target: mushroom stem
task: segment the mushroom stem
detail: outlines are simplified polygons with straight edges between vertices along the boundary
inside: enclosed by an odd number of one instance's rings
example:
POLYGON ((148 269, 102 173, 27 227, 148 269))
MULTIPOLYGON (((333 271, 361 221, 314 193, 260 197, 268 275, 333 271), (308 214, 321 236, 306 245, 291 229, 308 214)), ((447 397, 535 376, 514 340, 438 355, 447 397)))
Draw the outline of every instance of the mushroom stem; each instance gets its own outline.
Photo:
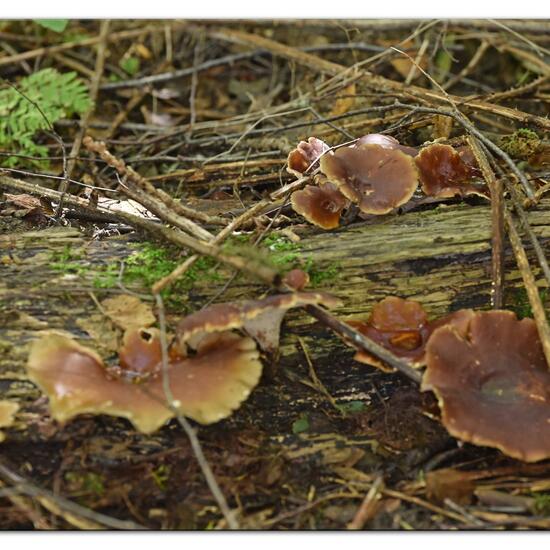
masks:
POLYGON ((506 223, 508 227, 508 234, 514 253, 518 267, 521 273, 531 307, 546 360, 548 368, 550 369, 550 329, 532 270, 529 264, 525 249, 516 228, 512 216, 506 209, 504 213, 506 223))
POLYGON ((421 374, 411 367, 405 362, 383 347, 379 345, 347 324, 339 320, 320 307, 315 305, 308 305, 305 308, 308 313, 351 342, 360 349, 369 352, 388 364, 406 376, 415 383, 420 384, 422 378, 421 374))

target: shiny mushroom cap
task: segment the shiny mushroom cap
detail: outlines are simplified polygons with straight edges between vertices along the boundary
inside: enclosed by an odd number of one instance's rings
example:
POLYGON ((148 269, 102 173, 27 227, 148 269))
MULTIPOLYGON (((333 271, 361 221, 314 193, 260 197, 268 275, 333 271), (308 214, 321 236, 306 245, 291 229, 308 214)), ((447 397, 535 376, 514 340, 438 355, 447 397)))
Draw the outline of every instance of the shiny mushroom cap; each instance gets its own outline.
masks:
POLYGON ((342 210, 348 206, 349 202, 334 184, 327 182, 318 186, 307 185, 304 189, 294 192, 291 196, 291 204, 294 211, 303 216, 306 220, 315 225, 324 229, 332 229, 339 226, 342 210))
POLYGON ((512 457, 531 462, 550 458, 550 375, 534 320, 528 319, 518 320, 513 312, 505 311, 476 312, 470 320, 467 332, 461 335, 452 327, 444 326, 434 332, 427 345, 427 366, 422 383, 422 390, 432 390, 437 396, 442 414, 442 422, 451 435, 477 445, 495 447, 512 457))
MULTIPOLYGON (((156 430, 176 414, 168 407, 164 392, 162 374, 158 373, 141 379, 138 384, 130 382, 125 378, 112 377, 97 353, 62 335, 50 333, 33 343, 27 365, 28 376, 49 397, 51 414, 56 420, 63 422, 82 413, 104 414, 126 418, 141 432, 150 433, 156 430)), ((222 333, 198 349, 194 357, 179 359, 170 359, 167 372, 171 389, 178 412, 203 424, 216 422, 230 415, 248 396, 260 379, 262 367, 254 341, 250 338, 228 333, 222 333)), ((126 340, 126 346, 140 335, 133 335, 126 340)))
POLYGON ((280 327, 284 316, 289 309, 311 305, 322 305, 328 307, 335 307, 340 304, 340 300, 328 294, 321 292, 296 292, 292 293, 275 295, 259 300, 252 300, 236 303, 215 304, 184 318, 177 327, 176 334, 179 347, 182 351, 188 346, 195 348, 203 339, 212 333, 234 329, 244 329, 251 337, 255 339, 263 350, 272 353, 276 351, 279 345, 280 327))
POLYGON ((125 331, 122 346, 119 351, 119 361, 121 369, 124 371, 143 375, 157 372, 161 370, 162 362, 162 356, 160 338, 160 334, 158 329, 141 329, 125 331))
POLYGON ((398 140, 391 136, 383 134, 368 134, 358 139, 354 146, 356 147, 368 144, 374 144, 389 149, 397 149, 414 158, 418 153, 417 148, 401 145, 398 140))
MULTIPOLYGON (((437 320, 429 321, 426 313, 420 303, 396 297, 387 297, 375 305, 367 321, 348 321, 350 325, 369 338, 390 351, 398 357, 408 362, 412 367, 417 368, 425 366, 425 349, 431 335, 437 328, 447 325, 452 325, 461 335, 466 330, 473 311, 469 309, 456 311, 437 320)), ((353 358, 358 361, 375 367, 386 372, 394 372, 392 368, 365 351, 358 351, 353 358)))
POLYGON ((310 280, 309 274, 301 269, 294 269, 285 274, 282 280, 283 284, 287 285, 290 288, 297 291, 301 291, 309 284, 310 280))
POLYGON ((301 141, 296 148, 289 153, 287 161, 287 171, 296 176, 301 178, 309 168, 314 168, 322 155, 330 149, 329 145, 315 137, 311 137, 306 141, 301 141))
POLYGON ((415 159, 419 174, 423 192, 427 195, 442 198, 450 198, 456 196, 476 195, 487 197, 487 192, 485 187, 481 185, 474 185, 472 182, 480 173, 472 153, 469 147, 463 147, 458 150, 449 145, 435 143, 423 148, 415 159))
POLYGON ((331 182, 337 185, 340 192, 351 201, 357 204, 362 212, 373 214, 385 214, 408 201, 412 196, 418 185, 418 176, 413 159, 397 149, 389 149, 377 144, 365 144, 355 147, 343 147, 339 149, 332 155, 326 155, 321 158, 321 170, 331 182))

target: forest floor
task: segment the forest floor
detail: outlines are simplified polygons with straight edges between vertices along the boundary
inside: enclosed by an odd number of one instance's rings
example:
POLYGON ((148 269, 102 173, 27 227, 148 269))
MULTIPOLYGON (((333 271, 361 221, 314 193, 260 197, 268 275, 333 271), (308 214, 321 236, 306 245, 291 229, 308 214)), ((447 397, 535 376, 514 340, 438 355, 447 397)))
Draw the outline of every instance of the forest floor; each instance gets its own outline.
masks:
POLYGON ((548 283, 543 259, 550 242, 550 147, 548 142, 550 87, 550 21, 490 21, 486 20, 112 21, 46 22, 0 21, 0 293, 0 524, 5 530, 38 529, 312 529, 459 530, 544 529, 550 528, 550 460, 523 462, 491 448, 454 439, 442 423, 433 393, 419 390, 420 371, 387 372, 356 361, 340 322, 368 318, 374 306, 389 295, 420 302, 431 320, 464 308, 513 310, 519 318, 534 316, 543 344, 548 283), (135 318, 152 314, 163 335, 173 334, 181 318, 211 304, 263 298, 282 288, 281 277, 296 268, 309 274, 307 291, 332 294, 341 301, 325 317, 309 307, 290 310, 282 325, 280 347, 262 355, 263 373, 248 399, 226 419, 206 425, 176 417, 152 434, 141 433, 124 417, 82 414, 62 423, 52 418, 47 396, 30 380, 27 362, 33 341, 53 331, 73 337, 113 365, 125 327, 108 309, 109 298, 132 297, 145 306, 135 318), (479 181, 486 194, 426 198, 418 189, 409 202, 382 215, 362 214, 351 206, 334 229, 326 230, 309 223, 293 209, 290 195, 313 183, 318 171, 288 172, 287 156, 300 142, 314 136, 334 147, 380 131, 415 149, 431 142, 476 147, 491 160, 479 181), (506 234, 518 219, 519 243, 511 245, 506 234), (81 89, 73 77, 60 87, 59 78, 72 71, 85 86, 81 89), (160 295, 151 290, 158 281, 165 281, 160 295), (512 222, 503 213, 514 207, 512 222))

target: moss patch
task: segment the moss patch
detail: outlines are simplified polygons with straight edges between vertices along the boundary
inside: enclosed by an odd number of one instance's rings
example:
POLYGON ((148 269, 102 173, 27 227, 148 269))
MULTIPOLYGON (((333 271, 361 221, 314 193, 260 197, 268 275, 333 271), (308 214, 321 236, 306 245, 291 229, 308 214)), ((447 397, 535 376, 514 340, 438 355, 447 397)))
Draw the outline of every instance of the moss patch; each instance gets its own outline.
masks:
POLYGON ((273 266, 281 272, 285 273, 295 268, 299 268, 305 271, 310 276, 310 287, 316 287, 321 286, 325 282, 334 280, 338 278, 340 265, 338 262, 331 262, 323 266, 316 264, 311 256, 306 256, 301 249, 300 245, 292 242, 284 236, 276 233, 272 233, 264 240, 263 245, 269 253, 269 257, 273 266))
MULTIPOLYGON (((110 288, 115 286, 120 277, 124 285, 144 287, 148 289, 158 280, 168 275, 186 259, 177 248, 165 247, 153 242, 145 242, 135 246, 139 248, 124 261, 122 272, 120 263, 106 265, 95 277, 93 283, 96 288, 110 288)), ((162 295, 169 307, 182 307, 186 299, 186 294, 195 284, 198 279, 217 282, 223 282, 225 275, 218 269, 216 260, 203 256, 198 259, 173 285, 163 291, 162 295)))
POLYGON ((533 131, 525 128, 521 128, 512 134, 500 137, 499 144, 502 149, 513 158, 526 159, 535 153, 539 146, 540 146, 541 140, 537 134, 533 131))
MULTIPOLYGON (((528 297, 527 292, 523 287, 514 291, 513 301, 509 308, 516 313, 519 320, 527 317, 533 318, 533 311, 528 297)), ((548 289, 544 288, 539 290, 539 295, 543 304, 546 304, 548 296, 548 289)))

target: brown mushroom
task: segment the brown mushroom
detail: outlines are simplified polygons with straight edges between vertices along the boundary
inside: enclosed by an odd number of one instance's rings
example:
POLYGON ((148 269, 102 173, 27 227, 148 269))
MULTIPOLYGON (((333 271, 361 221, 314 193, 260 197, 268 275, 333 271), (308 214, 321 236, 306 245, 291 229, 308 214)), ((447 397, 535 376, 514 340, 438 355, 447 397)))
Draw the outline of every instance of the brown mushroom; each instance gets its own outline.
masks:
POLYGON ((390 149, 374 144, 365 144, 355 147, 343 147, 339 149, 332 155, 324 155, 321 159, 321 170, 331 182, 337 185, 340 192, 351 201, 357 204, 362 212, 373 214, 384 214, 405 203, 411 198, 418 185, 418 176, 413 159, 397 149, 390 149))
POLYGON ((325 229, 332 229, 339 226, 342 210, 348 206, 349 202, 333 183, 326 182, 317 186, 308 185, 302 190, 294 192, 291 196, 291 204, 293 209, 311 223, 325 229))
POLYGON ((322 155, 330 149, 329 145, 315 137, 311 137, 306 141, 300 141, 296 148, 289 153, 287 163, 287 171, 295 176, 300 177, 310 168, 314 168, 322 155))
POLYGON ((294 290, 301 291, 309 284, 310 278, 307 272, 306 272, 301 269, 294 269, 285 274, 282 280, 283 284, 294 290))
MULTIPOLYGON (((418 302, 397 297, 387 297, 375 305, 367 322, 350 320, 348 323, 369 338, 387 349, 400 358, 405 360, 416 369, 425 365, 425 349, 431 335, 438 327, 452 324, 459 333, 463 333, 467 329, 468 323, 473 311, 468 309, 456 311, 435 321, 429 321, 426 312, 418 302)), ((374 366, 385 372, 393 372, 393 369, 377 358, 364 351, 358 351, 354 357, 357 361, 374 366)))
POLYGON ((417 148, 401 145, 398 140, 391 136, 383 134, 368 134, 358 139, 354 146, 356 147, 368 144, 375 144, 388 149, 397 149, 414 158, 418 153, 417 148))
POLYGON ((434 332, 427 345, 427 368, 423 376, 422 391, 431 390, 437 395, 442 415, 442 422, 451 435, 477 445, 495 447, 512 457, 531 462, 550 458, 550 375, 534 321, 527 318, 519 321, 513 312, 507 311, 476 312, 470 320, 467 332, 460 335, 453 327, 443 326, 434 332))
POLYGON ((480 173, 472 153, 469 147, 464 147, 456 151, 452 146, 436 143, 423 148, 415 159, 419 174, 423 192, 427 195, 442 198, 450 198, 456 196, 476 195, 487 197, 487 191, 485 186, 471 183, 480 173))
POLYGON ((263 350, 272 353, 276 351, 279 343, 280 327, 283 317, 289 309, 314 304, 329 307, 335 307, 340 304, 340 300, 328 294, 320 292, 295 292, 293 293, 274 295, 261 300, 251 300, 238 303, 231 303, 215 304, 184 318, 178 325, 176 333, 180 349, 184 350, 188 346, 194 348, 211 333, 234 329, 244 329, 251 337, 255 339, 263 350))
POLYGON ((119 359, 120 367, 123 371, 140 375, 145 375, 157 372, 161 370, 162 362, 162 356, 160 338, 160 334, 158 329, 150 329, 141 328, 126 331, 124 335, 122 346, 119 351, 119 359))
MULTIPOLYGON (((49 397, 52 416, 61 423, 81 413, 105 414, 127 418, 141 432, 150 433, 158 429, 175 414, 166 405, 166 399, 163 389, 162 373, 150 368, 153 362, 145 361, 149 376, 141 378, 142 371, 132 370, 143 366, 138 362, 135 366, 131 354, 126 354, 126 364, 121 377, 113 377, 97 353, 62 335, 50 333, 33 344, 27 365, 28 376, 49 397), (128 379, 129 373, 138 376, 137 380, 128 379)), ((230 333, 221 333, 198 347, 196 355, 188 358, 170 359, 168 373, 172 393, 176 401, 175 405, 180 413, 203 424, 216 422, 226 417, 244 401, 261 376, 262 367, 254 341, 250 338, 230 333)), ((128 336, 125 342, 126 348, 143 336, 143 332, 128 336)), ((151 352, 148 359, 158 359, 156 352, 151 352)))

